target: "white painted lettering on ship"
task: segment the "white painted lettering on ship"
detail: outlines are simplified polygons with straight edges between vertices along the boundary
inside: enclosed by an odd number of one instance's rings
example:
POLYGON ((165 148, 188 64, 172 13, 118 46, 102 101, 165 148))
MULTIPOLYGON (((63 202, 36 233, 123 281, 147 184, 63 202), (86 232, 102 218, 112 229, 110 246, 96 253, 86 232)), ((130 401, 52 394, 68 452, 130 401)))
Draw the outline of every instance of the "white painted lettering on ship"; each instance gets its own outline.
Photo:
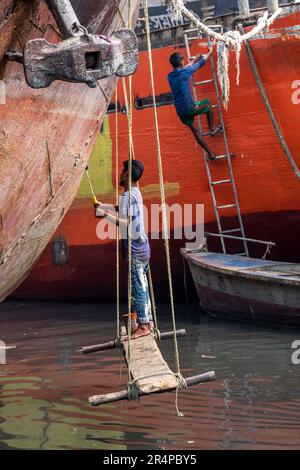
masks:
POLYGON ((3 340, 2 342, 0 339, 0 365, 5 365, 6 363, 6 345, 3 340))
POLYGON ((295 80, 292 84, 292 89, 296 89, 295 90, 292 94, 292 103, 295 105, 299 105, 300 103, 300 80, 295 80))
POLYGON ((300 365, 300 340, 295 340, 292 345, 292 349, 295 349, 295 351, 292 355, 292 364, 295 365, 300 365))
POLYGON ((0 105, 2 104, 6 104, 6 86, 4 80, 0 80, 0 105))

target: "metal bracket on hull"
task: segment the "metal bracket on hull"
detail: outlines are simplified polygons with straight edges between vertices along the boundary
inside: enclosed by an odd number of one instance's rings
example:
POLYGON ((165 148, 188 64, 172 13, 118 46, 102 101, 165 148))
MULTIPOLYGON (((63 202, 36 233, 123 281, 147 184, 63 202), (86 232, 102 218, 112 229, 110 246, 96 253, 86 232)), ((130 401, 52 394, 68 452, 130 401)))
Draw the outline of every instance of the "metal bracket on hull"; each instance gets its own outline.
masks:
POLYGON ((81 83, 85 83, 92 88, 96 87, 98 80, 109 77, 115 74, 119 76, 127 76, 132 74, 136 71, 138 60, 137 42, 135 34, 130 30, 119 30, 113 34, 110 38, 86 34, 79 37, 74 37, 63 41, 58 44, 51 44, 43 39, 30 40, 26 45, 24 51, 23 61, 27 83, 33 88, 44 88, 49 86, 53 81, 58 80, 81 83))
POLYGON ((136 71, 138 63, 138 46, 136 34, 131 29, 122 29, 115 32, 109 37, 91 34, 81 25, 69 0, 47 0, 48 5, 56 20, 64 39, 57 44, 51 44, 42 38, 28 41, 25 46, 23 54, 11 52, 7 53, 8 60, 23 62, 27 84, 31 87, 36 89, 49 87, 53 81, 58 80, 79 83, 85 83, 92 88, 97 87, 97 81, 115 75, 124 77, 131 75, 136 71))

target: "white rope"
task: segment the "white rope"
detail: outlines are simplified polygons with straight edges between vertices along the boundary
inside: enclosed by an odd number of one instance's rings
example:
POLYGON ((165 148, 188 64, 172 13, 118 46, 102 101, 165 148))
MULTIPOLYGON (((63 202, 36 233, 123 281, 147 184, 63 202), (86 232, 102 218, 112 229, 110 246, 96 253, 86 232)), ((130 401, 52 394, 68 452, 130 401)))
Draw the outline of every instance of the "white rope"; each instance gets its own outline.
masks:
POLYGON ((269 18, 266 11, 263 16, 259 18, 256 26, 247 33, 242 35, 239 31, 230 31, 223 34, 216 32, 200 21, 194 14, 194 13, 186 8, 183 0, 165 0, 168 10, 176 21, 185 17, 203 33, 212 39, 218 42, 217 53, 218 51, 218 76, 220 85, 222 92, 223 101, 225 108, 227 108, 230 95, 230 81, 228 73, 229 67, 229 49, 232 49, 236 51, 236 60, 237 74, 236 79, 237 85, 239 84, 240 72, 239 60, 242 44, 252 38, 267 31, 271 25, 282 13, 282 9, 278 8, 269 18))
MULTIPOLYGON (((229 63, 229 49, 225 42, 219 41, 217 45, 218 67, 218 78, 222 92, 222 98, 225 108, 227 108, 229 100, 230 94, 229 63)), ((236 84, 239 85, 240 73, 240 55, 242 47, 242 43, 240 41, 240 35, 239 31, 231 31, 223 34, 231 40, 235 42, 236 62, 237 73, 236 76, 236 84)))

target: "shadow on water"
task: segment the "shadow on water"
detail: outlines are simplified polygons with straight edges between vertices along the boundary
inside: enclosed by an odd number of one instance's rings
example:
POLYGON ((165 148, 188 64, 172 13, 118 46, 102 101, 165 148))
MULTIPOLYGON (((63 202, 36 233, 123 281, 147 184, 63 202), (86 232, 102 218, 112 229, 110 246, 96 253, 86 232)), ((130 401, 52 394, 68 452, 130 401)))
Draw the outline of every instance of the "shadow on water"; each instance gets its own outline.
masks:
MULTIPOLYGON (((124 389, 127 381, 127 372, 118 350, 86 356, 78 352, 82 346, 104 342, 115 338, 115 309, 113 305, 20 303, 7 302, 0 305, 1 325, 0 339, 16 349, 7 349, 7 365, 0 365, 0 449, 104 449, 108 450, 137 449, 272 449, 300 448, 300 401, 299 390, 300 366, 291 365, 292 343, 300 337, 300 329, 284 329, 225 322, 217 319, 199 316, 196 309, 177 305, 177 328, 186 328, 189 336, 179 340, 181 367, 184 377, 215 369, 218 381, 189 389, 180 395, 179 406, 185 417, 177 417, 175 411, 175 393, 168 393, 144 398, 138 402, 122 402, 91 408, 87 396, 124 389)), ((160 331, 171 330, 170 310, 163 305, 159 309, 160 331)), ((172 341, 161 342, 161 351, 168 362, 174 369, 174 349, 172 341)))

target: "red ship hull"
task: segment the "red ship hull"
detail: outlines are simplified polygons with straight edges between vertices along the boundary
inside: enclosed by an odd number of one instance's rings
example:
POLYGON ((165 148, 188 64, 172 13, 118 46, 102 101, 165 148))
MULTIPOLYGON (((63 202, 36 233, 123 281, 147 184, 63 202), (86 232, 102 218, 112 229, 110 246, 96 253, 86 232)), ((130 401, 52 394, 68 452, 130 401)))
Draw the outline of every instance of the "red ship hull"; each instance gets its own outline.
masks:
MULTIPOLYGON (((271 259, 300 263, 300 183, 280 145, 253 76, 244 48, 241 57, 241 71, 240 86, 235 86, 235 67, 231 66, 231 95, 228 109, 224 114, 231 152, 236 155, 233 165, 239 200, 247 237, 274 241, 278 245, 272 250, 271 259)), ((15 294, 18 298, 53 299, 85 299, 112 300, 115 295, 115 241, 99 241, 96 234, 96 220, 85 182, 81 190, 52 240, 62 237, 66 242, 68 249, 68 262, 60 266, 53 261, 53 244, 50 243, 31 274, 15 294)), ((296 163, 300 169, 300 146, 299 131, 300 109, 300 13, 296 12, 285 17, 278 19, 266 37, 252 40, 251 44, 256 61, 271 104, 296 163)), ((216 224, 210 190, 200 147, 195 143, 189 129, 180 123, 173 106, 161 106, 158 110, 167 198, 169 204, 204 204, 206 229, 216 232, 216 224)), ((145 163, 145 173, 141 184, 146 205, 159 202, 158 179, 152 107, 139 110, 135 109, 133 119, 135 151, 137 158, 145 163)), ((115 130, 115 116, 111 115, 104 125, 102 141, 95 149, 92 158, 92 174, 100 200, 114 202, 115 130)), ((176 47, 168 46, 153 50, 153 55, 157 95, 168 93, 167 75, 169 71, 168 58, 176 47)), ((152 241, 152 268, 154 280, 161 297, 167 297, 167 280, 164 259, 163 241, 152 241)), ((148 97, 151 93, 147 52, 140 52, 140 68, 134 77, 133 84, 135 97, 148 97)), ((180 296, 183 292, 181 249, 185 242, 171 240, 172 260, 176 294, 180 296)), ((127 158, 128 138, 126 115, 119 114, 119 127, 120 164, 127 158)), ((224 177, 226 161, 214 163, 214 176, 220 180, 224 177)), ((222 137, 218 136, 209 142, 217 153, 224 153, 222 137)), ((204 85, 202 94, 215 102, 215 96, 210 85, 204 85)), ((225 227, 234 228, 235 215, 228 209, 225 227)), ((211 69, 207 66, 199 71, 203 80, 210 78, 211 69)), ((262 256, 262 248, 254 246, 249 248, 252 256, 262 256)), ((230 196, 224 188, 219 196, 227 202, 230 196)), ((218 242, 211 241, 209 245, 210 250, 219 250, 218 242)), ((124 103, 120 86, 120 104, 124 103)), ((197 50, 197 42, 192 49, 197 50)))

